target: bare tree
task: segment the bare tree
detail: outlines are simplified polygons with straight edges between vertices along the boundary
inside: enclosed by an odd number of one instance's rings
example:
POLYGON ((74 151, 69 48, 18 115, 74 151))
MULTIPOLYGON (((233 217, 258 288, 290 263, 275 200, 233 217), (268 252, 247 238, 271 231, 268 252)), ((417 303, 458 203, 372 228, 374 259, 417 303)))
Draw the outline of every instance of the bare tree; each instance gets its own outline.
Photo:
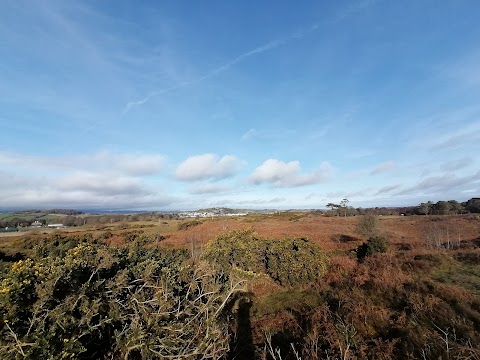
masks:
POLYGON ((340 205, 344 212, 344 216, 346 217, 347 216, 348 206, 349 200, 345 198, 340 202, 340 205))

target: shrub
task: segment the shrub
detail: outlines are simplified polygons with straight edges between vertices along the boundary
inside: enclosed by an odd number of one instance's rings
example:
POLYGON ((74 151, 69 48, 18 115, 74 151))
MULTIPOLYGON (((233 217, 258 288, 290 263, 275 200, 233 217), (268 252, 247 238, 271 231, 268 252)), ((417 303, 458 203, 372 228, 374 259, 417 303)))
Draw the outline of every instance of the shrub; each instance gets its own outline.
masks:
POLYGON ((177 225, 177 229, 180 230, 186 230, 190 227, 193 227, 202 224, 202 222, 198 220, 190 220, 192 221, 188 221, 180 223, 177 225))
POLYGON ((251 272, 267 274, 274 280, 281 285, 293 286, 299 284, 315 281, 326 273, 327 258, 324 252, 316 245, 304 238, 265 239, 260 237, 251 230, 232 231, 222 235, 207 245, 204 254, 204 258, 217 264, 223 271, 228 272, 235 268, 251 272))
POLYGON ((50 256, 47 248, 43 247, 38 256, 13 263, 0 274, 0 359, 124 358, 128 359, 195 358, 199 353, 206 358, 223 358, 229 350, 229 333, 228 324, 223 313, 225 305, 236 289, 224 274, 218 275, 207 262, 189 264, 188 252, 183 250, 148 250, 133 248, 116 248, 98 244, 82 242, 63 252, 56 252, 56 256, 50 256))
POLYGON ((385 238, 381 237, 372 237, 367 242, 360 245, 356 250, 358 260, 362 260, 366 257, 376 253, 385 253, 387 250, 387 242, 385 238))
POLYGON ((373 215, 365 215, 358 217, 358 221, 356 227, 356 231, 358 234, 367 238, 373 238, 377 237, 379 233, 377 217, 373 215))

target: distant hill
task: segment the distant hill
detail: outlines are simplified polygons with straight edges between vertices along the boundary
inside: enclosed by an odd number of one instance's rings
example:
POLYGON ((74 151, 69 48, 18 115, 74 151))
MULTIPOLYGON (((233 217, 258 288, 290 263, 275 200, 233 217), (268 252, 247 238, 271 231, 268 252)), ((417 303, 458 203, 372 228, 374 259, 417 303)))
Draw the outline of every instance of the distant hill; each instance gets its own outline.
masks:
MULTIPOLYGON (((41 214, 51 214, 70 215, 80 215, 85 213, 82 211, 70 209, 49 209, 45 210, 35 209, 26 209, 28 210, 25 210, 13 211, 18 214, 30 214, 34 213, 41 214)), ((4 211, 7 212, 11 212, 9 211, 4 211)))

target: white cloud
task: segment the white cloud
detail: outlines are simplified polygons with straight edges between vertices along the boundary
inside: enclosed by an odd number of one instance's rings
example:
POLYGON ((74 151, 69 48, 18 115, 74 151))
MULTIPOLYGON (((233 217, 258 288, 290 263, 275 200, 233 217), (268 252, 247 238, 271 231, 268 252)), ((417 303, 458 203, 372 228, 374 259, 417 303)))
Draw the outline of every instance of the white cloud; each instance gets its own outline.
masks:
POLYGON ((370 175, 375 175, 386 172, 392 170, 397 167, 397 164, 395 162, 391 161, 387 161, 376 166, 370 173, 370 175))
POLYGON ((228 178, 234 176, 238 171, 242 165, 242 161, 231 155, 227 155, 220 157, 215 154, 208 153, 189 157, 178 166, 175 173, 177 179, 185 181, 192 181, 208 179, 212 179, 216 180, 228 178))
POLYGON ((231 189, 231 186, 223 184, 215 183, 203 183, 205 184, 200 184, 191 188, 190 191, 191 194, 206 194, 221 193, 227 191, 231 189))
POLYGON ((81 172, 76 172, 64 176, 58 179, 58 189, 65 191, 78 191, 92 194, 109 195, 114 195, 129 194, 131 195, 148 193, 143 187, 143 183, 140 178, 130 177, 123 176, 123 177, 101 174, 81 172))
POLYGON ((331 165, 327 162, 323 162, 318 169, 310 173, 301 173, 300 161, 285 162, 275 159, 269 159, 256 168, 255 172, 250 177, 250 181, 255 184, 269 183, 276 187, 296 187, 314 184, 326 181, 329 177, 332 170, 331 165))
POLYGON ((95 165, 101 165, 116 171, 132 175, 148 175, 160 172, 166 162, 164 156, 157 154, 131 154, 119 153, 117 154, 107 151, 97 153, 94 157, 86 157, 82 159, 87 167, 89 161, 95 161, 95 165))
POLYGON ((0 171, 0 194, 7 191, 10 192, 16 191, 18 188, 25 187, 29 186, 30 187, 35 185, 35 181, 33 180, 31 176, 26 176, 13 173, 6 171, 0 171))

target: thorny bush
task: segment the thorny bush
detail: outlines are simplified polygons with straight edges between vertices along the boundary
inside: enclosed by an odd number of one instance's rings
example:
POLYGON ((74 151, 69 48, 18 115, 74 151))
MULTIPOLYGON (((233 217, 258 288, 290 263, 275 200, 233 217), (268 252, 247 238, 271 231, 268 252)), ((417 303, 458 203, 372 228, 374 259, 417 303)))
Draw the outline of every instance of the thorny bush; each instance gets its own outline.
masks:
POLYGON ((304 238, 269 239, 260 237, 251 230, 230 231, 220 236, 216 240, 209 243, 204 251, 204 258, 219 265, 225 271, 229 271, 233 268, 247 273, 266 274, 279 284, 286 286, 294 286, 318 280, 326 273, 328 263, 326 254, 315 244, 304 238))
POLYGON ((37 249, 37 255, 5 266, 0 279, 0 358, 5 359, 85 359, 90 358, 154 359, 161 358, 184 359, 217 359, 225 356, 229 348, 229 333, 224 311, 225 305, 238 288, 226 275, 214 271, 209 264, 203 262, 192 264, 189 260, 188 252, 181 250, 144 250, 134 243, 130 247, 116 248, 85 241, 76 244, 52 257, 48 248, 37 249))

